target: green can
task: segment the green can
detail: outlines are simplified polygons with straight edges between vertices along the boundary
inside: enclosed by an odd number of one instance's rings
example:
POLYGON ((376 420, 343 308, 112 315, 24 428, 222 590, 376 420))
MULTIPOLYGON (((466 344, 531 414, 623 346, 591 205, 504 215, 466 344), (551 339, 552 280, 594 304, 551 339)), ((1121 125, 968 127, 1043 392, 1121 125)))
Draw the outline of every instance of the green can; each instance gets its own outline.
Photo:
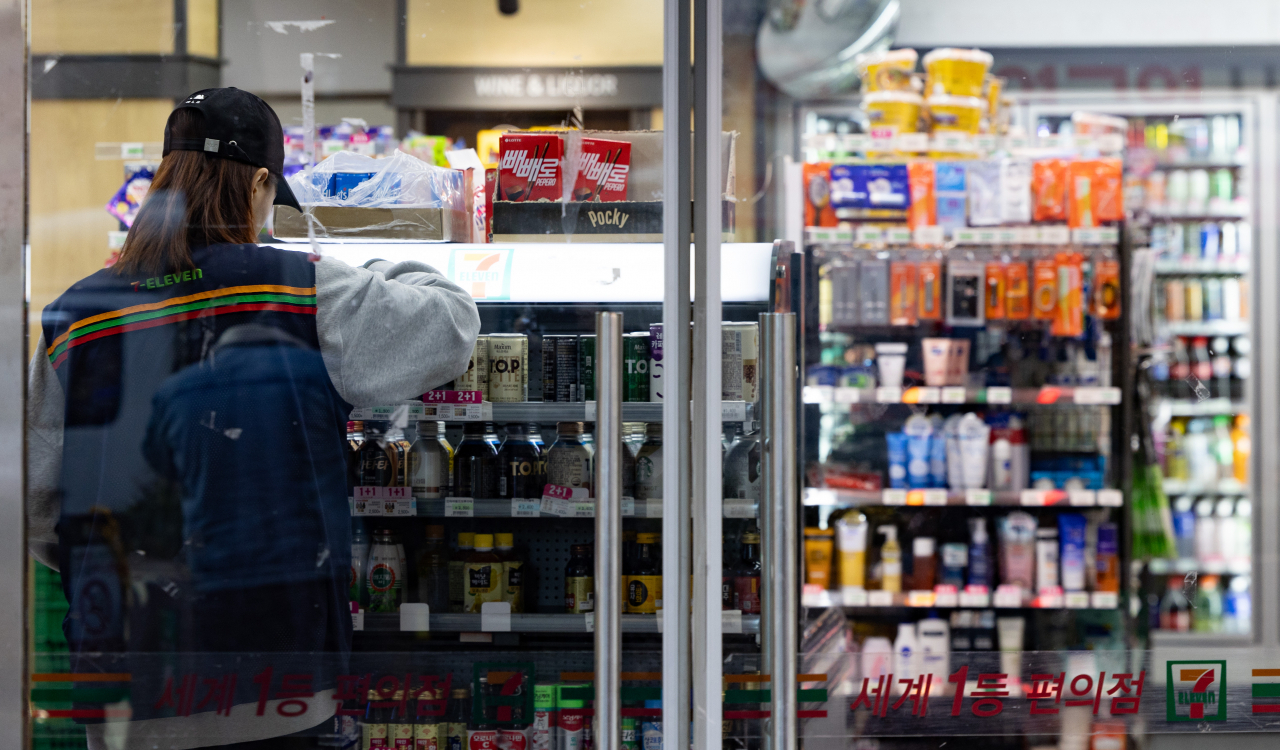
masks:
POLYGON ((623 750, 639 750, 640 746, 638 737, 639 731, 638 721, 634 717, 626 716, 621 717, 621 731, 622 739, 621 746, 623 750))
POLYGON ((596 337, 593 333, 579 336, 578 351, 579 372, 578 377, 580 400, 587 401, 592 401, 596 400, 595 389, 596 337))
POLYGON ((623 402, 649 402, 649 350, 650 336, 647 331, 623 335, 623 402))

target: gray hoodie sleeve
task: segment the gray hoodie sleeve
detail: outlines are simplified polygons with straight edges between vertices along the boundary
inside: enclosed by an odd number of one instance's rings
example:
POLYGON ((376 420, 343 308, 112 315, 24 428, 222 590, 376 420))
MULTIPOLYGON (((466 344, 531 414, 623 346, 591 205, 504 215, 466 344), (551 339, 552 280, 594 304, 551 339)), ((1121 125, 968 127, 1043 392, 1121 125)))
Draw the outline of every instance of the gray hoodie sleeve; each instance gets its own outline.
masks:
POLYGON ((60 515, 60 498, 58 489, 60 482, 65 404, 61 385, 46 355, 46 345, 42 334, 29 364, 27 411, 27 517, 29 550, 36 559, 53 569, 58 570, 58 539, 55 528, 60 515))
POLYGON ((465 373, 480 326, 478 311, 470 295, 424 262, 408 261, 395 264, 375 259, 359 269, 327 256, 316 263, 317 325, 322 358, 339 395, 354 406, 386 405, 417 397, 465 373))

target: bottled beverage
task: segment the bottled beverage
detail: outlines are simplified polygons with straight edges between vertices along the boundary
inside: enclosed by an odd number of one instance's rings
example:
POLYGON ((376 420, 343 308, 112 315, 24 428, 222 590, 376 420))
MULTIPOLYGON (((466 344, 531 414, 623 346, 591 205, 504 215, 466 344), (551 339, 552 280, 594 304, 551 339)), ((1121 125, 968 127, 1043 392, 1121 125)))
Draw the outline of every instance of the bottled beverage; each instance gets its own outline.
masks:
POLYGON ((571 545, 571 556, 564 573, 565 587, 565 611, 572 614, 594 612, 594 564, 591 544, 571 545))
POLYGON ((378 613, 392 613, 397 612, 401 603, 404 569, 396 537, 390 530, 380 529, 374 532, 372 545, 369 551, 367 581, 369 603, 368 611, 378 613))
POLYGON ((1213 447, 1213 453, 1218 466, 1217 481, 1229 481, 1233 476, 1234 447, 1230 432, 1230 416, 1220 415, 1213 418, 1213 433, 1211 439, 1213 447))
POLYGON ((583 750, 585 715, 584 716, 585 701, 569 697, 568 689, 577 689, 567 685, 558 685, 556 702, 557 712, 556 750, 583 750))
POLYGON ((937 572, 936 541, 933 537, 917 536, 912 541, 913 557, 912 575, 907 587, 911 590, 933 590, 936 580, 937 572))
POLYGON ((1197 279, 1189 279, 1185 284, 1185 299, 1186 303, 1185 318, 1190 321, 1199 321, 1203 319, 1204 307, 1204 302, 1203 287, 1201 281, 1197 279))
POLYGON ((497 750, 498 744, 498 731, 491 722, 494 717, 490 715, 490 709, 487 702, 490 692, 487 675, 482 673, 478 679, 477 692, 481 702, 481 709, 479 717, 473 709, 467 725, 467 750, 497 750))
MULTIPOLYGON (((418 716, 413 735, 413 750, 443 750, 447 742, 446 730, 447 724, 443 723, 444 716, 418 716)), ((442 700, 445 696, 443 688, 437 688, 430 692, 430 697, 436 700, 442 700)))
MULTIPOLYGON (((663 750, 663 728, 661 718, 645 718, 641 723, 641 750, 663 750)), ((662 699, 645 700, 644 707, 651 710, 662 710, 662 699)))
POLYGON ((1230 341, 1225 337, 1215 337, 1211 343, 1211 366, 1213 377, 1213 383, 1211 391, 1216 398, 1231 398, 1231 387, 1232 361, 1230 355, 1230 341))
POLYGON ((468 688, 456 688, 451 690, 446 719, 446 750, 462 750, 466 747, 467 733, 470 711, 470 694, 468 688))
POLYGON ((1223 615, 1223 597, 1219 587, 1220 577, 1216 575, 1204 575, 1199 580, 1199 585, 1195 597, 1195 607, 1192 617, 1193 629, 1197 632, 1218 633, 1224 630, 1223 615))
POLYGON ((350 568, 349 589, 349 597, 351 601, 361 605, 367 604, 367 594, 365 586, 365 573, 369 551, 369 541, 362 523, 357 520, 353 520, 352 539, 352 555, 350 568))
POLYGON ((496 537, 497 553, 502 560, 504 581, 503 600, 511 604, 512 612, 517 613, 524 612, 524 577, 526 572, 524 562, 517 553, 514 547, 513 535, 509 533, 497 533, 496 537))
POLYGON ((1177 556, 1181 559, 1195 559, 1195 527, 1196 521, 1193 509, 1193 499, 1187 495, 1175 499, 1172 504, 1173 508, 1172 518, 1177 556))
POLYGON ((444 540, 444 527, 439 525, 427 525, 425 532, 425 543, 418 553, 417 570, 418 602, 426 603, 432 613, 444 613, 450 610, 449 591, 449 564, 447 550, 444 540))
POLYGON ((1103 523, 1098 526, 1095 557, 1096 575, 1096 591, 1118 593, 1120 577, 1118 526, 1113 523, 1103 523))
POLYGON ((463 608, 465 612, 481 613, 483 603, 504 601, 504 583, 503 578, 504 568, 502 559, 494 550, 494 538, 492 534, 475 534, 474 539, 474 549, 465 561, 463 575, 466 588, 463 608))
POLYGON ((1216 278, 1209 278, 1203 281, 1205 301, 1205 320, 1221 320, 1224 316, 1223 282, 1216 278))
POLYGON ((495 685, 490 689, 494 696, 501 694, 519 701, 518 705, 511 707, 509 716, 502 720, 513 722, 497 728, 497 750, 529 750, 531 731, 530 721, 533 717, 525 715, 521 698, 529 688, 524 681, 524 677, 520 676, 515 681, 502 685, 495 685))
POLYGON ((1164 286, 1165 308, 1165 321, 1180 321, 1184 319, 1186 307, 1185 294, 1185 286, 1182 281, 1175 279, 1166 282, 1164 286))
POLYGON ((387 431, 386 438, 388 446, 395 456, 395 471, 392 486, 401 487, 411 486, 409 459, 411 445, 405 438, 403 430, 394 426, 390 426, 387 431))
POLYGON ((448 567, 448 573, 449 611, 454 612, 464 612, 465 596, 466 589, 464 568, 467 559, 473 551, 475 534, 468 532, 462 532, 457 535, 457 548, 449 560, 448 567))
POLYGON ((751 431, 741 437, 727 453, 724 462, 723 492, 726 498, 753 500, 759 502, 761 495, 761 454, 758 422, 752 422, 751 431))
POLYGON ((625 599, 624 611, 629 614, 655 614, 662 606, 662 568, 656 552, 659 534, 641 533, 637 536, 637 549, 628 566, 625 566, 623 584, 625 599))
POLYGON ((1190 391, 1186 380, 1191 374, 1191 362, 1185 340, 1181 337, 1174 337, 1172 344, 1172 359, 1169 370, 1170 388, 1170 396, 1180 398, 1189 395, 1190 391))
POLYGON ((592 485, 592 452, 584 442, 583 422, 558 422, 557 427, 557 439, 547 453, 547 483, 561 486, 585 488, 590 496, 592 485))
POLYGON ((1235 355, 1233 362, 1232 392, 1229 396, 1233 399, 1240 399, 1244 397, 1244 390, 1245 382, 1251 377, 1250 350, 1250 341, 1248 336, 1239 336, 1232 340, 1232 350, 1235 355))
POLYGON ((347 427, 347 442, 346 457, 348 490, 359 485, 360 473, 360 455, 359 451, 364 439, 364 421, 349 421, 347 427))
POLYGON ((1232 579, 1228 589, 1224 610, 1230 612, 1231 618, 1229 625, 1232 631, 1238 633, 1250 633, 1252 621, 1251 608, 1250 577, 1243 575, 1236 575, 1232 579))
POLYGON ((1189 632, 1191 628, 1191 622, 1190 605, 1181 590, 1182 578, 1178 576, 1171 576, 1168 582, 1167 592, 1161 602, 1159 621, 1161 629, 1179 632, 1189 632))
POLYGON ((414 709, 407 706, 395 709, 391 719, 388 723, 388 739, 390 750, 414 750, 414 721, 409 712, 414 709))
POLYGON ((621 496, 635 498, 636 490, 636 461, 635 454, 628 446, 624 436, 621 442, 621 496))
POLYGON ((1233 478, 1238 482, 1247 483, 1249 475, 1249 463, 1251 452, 1251 443, 1249 425, 1249 417, 1246 413, 1236 416, 1235 426, 1231 433, 1233 448, 1233 478))
POLYGON ((636 500, 661 499, 663 495, 663 484, 662 423, 649 423, 646 427, 646 437, 637 454, 636 461, 636 478, 635 494, 636 500))
POLYGON ((1194 337, 1191 357, 1192 369, 1192 374, 1201 381, 1206 383, 1212 379, 1213 375, 1212 361, 1209 353, 1207 337, 1194 337))
POLYGON ((1215 561, 1221 558, 1221 553, 1218 546, 1220 538, 1217 529, 1213 501, 1209 498, 1203 498, 1195 504, 1196 526, 1195 546, 1197 559, 1202 563, 1215 561))
POLYGON ((385 709, 375 709, 371 708, 367 717, 361 726, 361 735, 362 749, 379 750, 389 748, 389 733, 388 716, 385 709))
POLYGON ((488 423, 469 422, 464 425, 464 435, 454 454, 453 496, 480 499, 497 497, 497 480, 499 475, 498 446, 497 439, 488 423))
POLYGON ((418 425, 418 436, 409 449, 409 473, 413 496, 417 498, 436 499, 444 497, 448 492, 451 484, 449 470, 451 459, 451 451, 447 443, 439 437, 438 423, 433 421, 420 421, 418 425))
POLYGON ((553 750, 553 742, 555 734, 556 698, 556 685, 539 684, 534 686, 534 720, 532 725, 530 738, 532 750, 553 750))
POLYGON ((498 497, 505 499, 540 499, 546 482, 546 463, 539 445, 531 440, 523 424, 506 425, 506 436, 501 445, 498 455, 498 462, 502 468, 498 486, 498 497))
POLYGON ((742 535, 740 559, 734 578, 734 609, 740 610, 744 614, 761 614, 760 594, 762 565, 760 551, 760 534, 758 529, 750 528, 742 535))
POLYGON ((1170 423, 1165 451, 1166 461, 1166 478, 1182 481, 1187 481, 1190 477, 1190 472, 1185 443, 1186 431, 1186 421, 1181 419, 1173 419, 1170 423))
POLYGON ((394 483, 401 472, 399 462, 402 457, 402 451, 397 450, 399 444, 387 438, 382 425, 375 423, 365 423, 364 439, 359 448, 358 486, 375 487, 398 486, 394 483))

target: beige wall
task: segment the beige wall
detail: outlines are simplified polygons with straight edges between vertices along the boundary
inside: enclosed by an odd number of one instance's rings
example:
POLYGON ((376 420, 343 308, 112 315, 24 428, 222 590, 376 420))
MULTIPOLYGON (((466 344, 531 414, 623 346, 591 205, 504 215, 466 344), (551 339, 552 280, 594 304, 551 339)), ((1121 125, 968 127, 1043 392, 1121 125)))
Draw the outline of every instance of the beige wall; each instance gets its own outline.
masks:
POLYGON ((76 53, 80 54, 143 53, 173 53, 173 0, 31 0, 30 10, 31 50, 32 54, 76 53))
POLYGON ((95 143, 128 141, 159 142, 173 102, 166 100, 136 100, 32 101, 31 106, 30 165, 30 237, 31 341, 33 347, 39 334, 40 311, 74 282, 102 268, 109 255, 106 233, 118 228, 118 221, 103 208, 124 180, 123 161, 95 161, 95 143))
POLYGON ((518 13, 510 17, 499 14, 495 0, 408 0, 407 60, 409 65, 493 67, 662 65, 663 0, 523 0, 518 13))
POLYGON ((219 0, 186 0, 187 30, 187 43, 188 53, 192 55, 213 58, 219 57, 219 0))

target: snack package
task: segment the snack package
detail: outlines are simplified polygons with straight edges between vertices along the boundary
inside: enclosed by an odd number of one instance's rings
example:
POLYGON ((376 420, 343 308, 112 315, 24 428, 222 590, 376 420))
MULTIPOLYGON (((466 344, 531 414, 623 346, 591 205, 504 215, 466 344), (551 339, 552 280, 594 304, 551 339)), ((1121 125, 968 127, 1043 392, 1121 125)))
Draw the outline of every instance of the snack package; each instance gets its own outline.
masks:
POLYGON ((613 202, 626 200, 631 147, 631 143, 594 138, 582 138, 581 143, 581 154, 579 170, 574 185, 573 197, 574 201, 592 201, 613 202))
POLYGON ((1021 159, 1005 158, 1000 161, 999 194, 999 210, 1001 222, 1008 224, 1023 224, 1031 222, 1031 162, 1021 159))
POLYGON ((438 207, 463 208, 471 196, 465 194, 466 175, 464 171, 434 166, 396 149, 391 156, 378 159, 346 151, 336 153, 313 166, 309 178, 306 172, 299 172, 287 178, 292 191, 301 205, 384 208, 395 207, 438 207))
POLYGON ((915 325, 917 321, 917 276, 918 269, 915 263, 903 261, 891 262, 890 325, 915 325))
POLYGON ((1083 276, 1082 272, 1083 256, 1077 253, 1059 253, 1055 255, 1056 275, 1056 309, 1051 325, 1051 334, 1055 336, 1078 337, 1083 334, 1083 276))
POLYGON ((914 161, 907 164, 910 201, 907 217, 907 226, 913 229, 924 226, 933 226, 937 224, 937 199, 935 191, 935 161, 914 161))
POLYGON ((937 200, 935 216, 937 224, 946 229, 963 228, 967 222, 966 173, 967 165, 959 162, 936 162, 935 188, 937 200))
POLYGON ((906 165, 900 164, 885 165, 836 165, 831 168, 831 198, 834 209, 888 209, 907 210, 909 203, 909 191, 906 165))
POLYGON ((1034 221, 1064 221, 1067 217, 1066 205, 1067 185, 1067 159, 1046 159, 1033 162, 1032 169, 1031 192, 1032 196, 1032 217, 1034 221))
POLYGON ((831 201, 831 188, 829 180, 830 162, 802 164, 802 175, 805 193, 805 227, 836 227, 838 223, 831 201))
POLYGON ((1033 309, 1033 318, 1040 320, 1054 320, 1057 307, 1057 274, 1055 262, 1049 259, 1040 259, 1033 262, 1033 289, 1032 293, 1033 309))
POLYGON ((1006 318, 1010 320, 1025 320, 1030 316, 1031 306, 1028 272, 1028 267, 1026 263, 1019 261, 1015 261, 1005 264, 1005 308, 1006 318))
POLYGON ((1119 221, 1124 219, 1123 190, 1123 168, 1121 159, 1100 159, 1090 162, 1093 168, 1092 191, 1094 216, 1097 222, 1119 221))
POLYGON ((986 264, 985 269, 984 292, 985 316, 987 320, 1000 320, 1006 317, 1005 303, 1006 291, 1006 274, 1004 264, 996 262, 986 264))
POLYGON ((1001 223, 1001 162, 996 160, 971 162, 968 166, 966 176, 968 191, 968 202, 969 224, 973 226, 993 226, 1001 223))
POLYGON ((1110 320, 1118 319, 1121 311, 1120 272, 1120 265, 1117 259, 1106 258, 1098 260, 1095 264, 1094 283, 1094 314, 1101 319, 1110 320))
POLYGON ((900 91, 912 91, 911 77, 918 61, 918 54, 915 49, 905 48, 903 49, 864 53, 857 56, 854 61, 855 67, 861 79, 863 92, 900 91))
POLYGON ((987 72, 994 60, 991 54, 978 49, 938 48, 926 54, 923 59, 923 66, 927 74, 926 91, 928 95, 941 94, 969 97, 982 97, 987 72))
POLYGON ((563 141, 560 135, 551 133, 505 133, 500 137, 499 198, 508 201, 536 201, 541 200, 556 201, 562 199, 562 173, 563 141))
POLYGON ((1095 171, 1092 162, 1074 161, 1067 166, 1068 184, 1068 225, 1072 228, 1081 228, 1096 227, 1098 223, 1094 208, 1093 185, 1095 171))
POLYGON ((918 320, 939 320, 942 316, 942 264, 937 261, 925 261, 919 263, 917 272, 918 280, 918 320))
POLYGON ((142 167, 130 175, 105 206, 106 211, 114 216, 127 228, 131 227, 136 215, 150 188, 154 175, 149 168, 142 167))

